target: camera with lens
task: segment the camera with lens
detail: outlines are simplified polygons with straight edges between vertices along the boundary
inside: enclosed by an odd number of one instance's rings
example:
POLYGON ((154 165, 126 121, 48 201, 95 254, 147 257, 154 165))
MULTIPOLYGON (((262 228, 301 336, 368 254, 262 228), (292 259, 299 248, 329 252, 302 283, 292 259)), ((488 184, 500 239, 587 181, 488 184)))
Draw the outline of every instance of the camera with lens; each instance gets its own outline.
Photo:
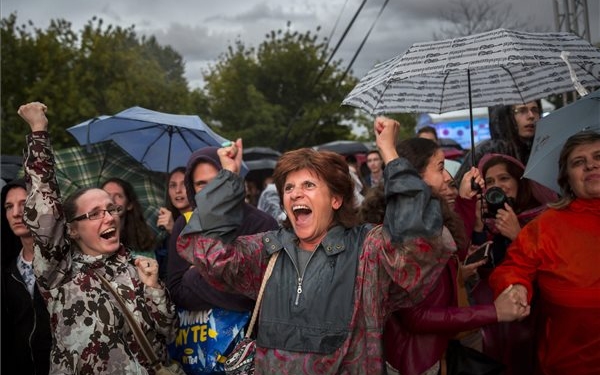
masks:
POLYGON ((503 209, 506 202, 512 207, 514 203, 514 200, 506 195, 502 189, 498 187, 491 187, 484 193, 484 198, 487 204, 487 212, 483 213, 483 217, 488 218, 495 218, 499 209, 503 209))

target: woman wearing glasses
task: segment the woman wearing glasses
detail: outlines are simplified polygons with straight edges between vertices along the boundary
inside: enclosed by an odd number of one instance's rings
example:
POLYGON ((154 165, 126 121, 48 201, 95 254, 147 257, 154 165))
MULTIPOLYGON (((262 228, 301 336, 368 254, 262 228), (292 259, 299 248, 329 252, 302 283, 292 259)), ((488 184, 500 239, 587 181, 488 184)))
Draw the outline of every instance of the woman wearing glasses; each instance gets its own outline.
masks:
POLYGON ((137 257, 134 262, 129 252, 120 242, 120 207, 115 204, 107 192, 97 188, 86 188, 76 191, 62 203, 55 176, 53 156, 47 129, 46 106, 38 101, 20 107, 18 113, 30 125, 32 133, 27 137, 27 151, 24 163, 26 175, 31 185, 25 208, 24 220, 34 237, 34 251, 33 268, 51 318, 54 339, 50 355, 50 373, 71 374, 110 374, 117 373, 154 374, 153 367, 142 353, 112 293, 103 287, 100 276, 108 280, 123 298, 152 344, 153 350, 162 361, 168 360, 165 341, 172 340, 175 311, 164 286, 159 282, 157 261, 149 258, 137 257))

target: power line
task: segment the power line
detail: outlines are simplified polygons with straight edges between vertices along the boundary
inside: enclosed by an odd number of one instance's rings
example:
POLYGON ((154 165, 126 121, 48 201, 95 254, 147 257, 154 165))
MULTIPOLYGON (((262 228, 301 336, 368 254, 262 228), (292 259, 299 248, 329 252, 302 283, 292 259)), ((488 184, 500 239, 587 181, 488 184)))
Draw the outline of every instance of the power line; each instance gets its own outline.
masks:
POLYGON ((368 0, 363 0, 361 4, 353 16, 351 20, 344 31, 341 37, 338 41, 327 61, 317 76, 316 80, 314 84, 316 86, 320 80, 322 76, 328 67, 337 51, 344 40, 355 21, 362 10, 367 1, 368 0))
MULTIPOLYGON (((339 87, 349 72, 352 66, 367 40, 375 26, 379 18, 388 4, 389 0, 385 0, 378 14, 374 20, 368 31, 355 52, 351 60, 346 69, 341 77, 337 82, 336 86, 339 87)), ((314 122, 313 126, 310 131, 305 134, 303 141, 309 140, 307 139, 312 135, 319 124, 320 117, 314 122)))
POLYGON ((370 28, 365 36, 362 41, 343 74, 339 81, 337 85, 339 86, 345 78, 349 72, 352 66, 367 40, 375 26, 379 18, 383 12, 389 1, 390 0, 385 0, 385 1, 380 10, 377 16, 374 20, 370 28))
MULTIPOLYGON (((321 70, 320 70, 313 83, 310 92, 318 84, 324 73, 328 67, 338 49, 348 33, 367 1, 368 0, 363 0, 361 4, 355 13, 350 22, 344 31, 344 32, 338 41, 331 54, 321 70)), ((288 123, 286 131, 284 136, 279 145, 279 149, 283 149, 286 148, 288 140, 292 125, 296 120, 302 113, 303 109, 303 104, 298 109, 295 114, 288 123)))
POLYGON ((346 1, 340 11, 328 38, 327 41, 326 47, 323 52, 323 56, 326 54, 329 48, 329 43, 331 40, 340 20, 346 6, 349 0, 346 0, 346 1))

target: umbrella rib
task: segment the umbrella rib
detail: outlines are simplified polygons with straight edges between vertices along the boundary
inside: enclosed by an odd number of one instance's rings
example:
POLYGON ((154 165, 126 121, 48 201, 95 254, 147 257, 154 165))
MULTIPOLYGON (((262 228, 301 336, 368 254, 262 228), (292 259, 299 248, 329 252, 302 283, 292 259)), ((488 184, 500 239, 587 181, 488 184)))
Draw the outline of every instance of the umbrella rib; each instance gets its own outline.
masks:
MULTIPOLYGON (((143 160, 144 162, 146 156, 154 144, 159 141, 159 140, 163 135, 166 131, 164 128, 163 130, 153 141, 149 143, 144 152, 144 153, 140 159, 140 162, 143 163, 143 160)), ((170 157, 170 155, 167 156, 170 157)))
POLYGON ((447 78, 449 77, 450 71, 446 71, 444 78, 442 82, 442 89, 441 98, 439 106, 438 113, 442 113, 442 105, 444 98, 444 90, 445 92, 447 78))
MULTIPOLYGON (((510 70, 505 67, 506 66, 500 65, 501 69, 502 69, 507 72, 507 73, 510 77, 514 85, 514 87, 518 87, 517 83, 514 78, 510 70)), ((521 90, 517 90, 517 92, 520 98, 522 103, 525 103, 525 101, 522 95, 521 90)))
MULTIPOLYGON (((123 134, 132 132, 136 132, 142 130, 150 129, 158 127, 165 126, 164 124, 156 123, 152 123, 152 124, 147 126, 135 128, 136 129, 125 130, 112 132, 107 136, 110 137, 116 134, 123 134)), ((135 120, 134 121, 142 122, 146 122, 148 121, 139 120, 135 120)), ((122 118, 125 120, 130 120, 132 119, 122 118)))
MULTIPOLYGON (((186 138, 182 133, 180 128, 176 128, 175 130, 180 136, 183 141, 191 152, 196 151, 194 150, 193 150, 191 145, 186 138)), ((201 139, 201 138, 196 135, 192 131, 192 136, 193 134, 196 138, 201 139)))

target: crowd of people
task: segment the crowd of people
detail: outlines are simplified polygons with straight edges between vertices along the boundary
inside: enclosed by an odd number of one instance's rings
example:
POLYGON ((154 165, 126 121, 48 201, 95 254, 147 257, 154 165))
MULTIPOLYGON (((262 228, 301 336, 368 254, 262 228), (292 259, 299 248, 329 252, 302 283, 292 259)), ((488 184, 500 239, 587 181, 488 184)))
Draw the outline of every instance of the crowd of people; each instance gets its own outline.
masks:
POLYGON ((242 173, 243 144, 241 139, 216 147, 206 147, 193 152, 186 165, 174 168, 168 175, 166 205, 159 209, 157 223, 147 223, 132 185, 117 176, 62 198, 59 192, 45 104, 34 102, 21 106, 17 112, 29 126, 24 161, 25 178, 12 181, 2 187, 2 371, 32 374, 157 374, 157 364, 146 357, 122 308, 135 317, 162 365, 177 363, 177 374, 224 374, 223 364, 232 348, 243 338, 271 256, 279 254, 265 287, 257 323, 254 363, 256 374, 376 374, 427 375, 456 373, 457 350, 468 350, 494 369, 489 374, 600 374, 600 280, 598 243, 600 239, 600 133, 583 131, 567 139, 560 155, 557 180, 562 191, 556 192, 523 177, 541 107, 539 102, 497 107, 492 139, 473 151, 459 169, 450 172, 434 128, 422 128, 414 138, 397 141, 401 124, 391 118, 377 117, 372 125, 377 147, 369 152, 362 166, 351 156, 304 148, 282 154, 263 191, 250 193, 242 173))

